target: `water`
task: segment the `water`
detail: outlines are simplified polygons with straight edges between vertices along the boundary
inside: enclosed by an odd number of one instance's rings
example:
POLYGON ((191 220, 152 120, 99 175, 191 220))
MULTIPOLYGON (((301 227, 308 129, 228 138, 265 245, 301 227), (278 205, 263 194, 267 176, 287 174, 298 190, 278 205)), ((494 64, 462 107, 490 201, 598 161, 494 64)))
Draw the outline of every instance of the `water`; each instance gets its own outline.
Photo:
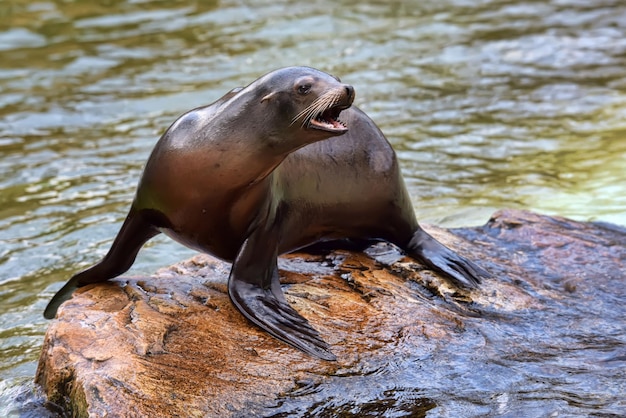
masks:
MULTIPOLYGON (((0 349, 0 415, 10 415, 27 401, 46 324, 40 315, 49 297, 72 273, 104 255, 128 209, 143 164, 160 133, 184 110, 211 102, 233 87, 244 85, 266 72, 285 65, 309 65, 335 74, 356 87, 358 104, 377 122, 398 151, 418 215, 424 221, 449 226, 482 224, 495 209, 506 207, 524 208, 586 220, 601 220, 626 225, 626 6, 620 0, 570 1, 427 0, 374 2, 344 1, 228 1, 187 2, 138 0, 89 2, 11 0, 0 2, 0 349)), ((131 273, 150 273, 159 267, 188 257, 192 252, 161 237, 141 253, 131 273)))

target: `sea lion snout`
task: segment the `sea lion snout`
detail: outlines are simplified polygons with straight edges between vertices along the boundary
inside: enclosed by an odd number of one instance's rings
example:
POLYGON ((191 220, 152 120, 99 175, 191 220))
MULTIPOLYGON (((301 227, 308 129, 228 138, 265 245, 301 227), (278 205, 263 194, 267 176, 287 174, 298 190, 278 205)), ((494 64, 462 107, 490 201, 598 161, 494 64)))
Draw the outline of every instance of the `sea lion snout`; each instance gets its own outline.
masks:
MULTIPOLYGON (((355 97, 355 91, 353 86, 334 82, 330 85, 317 86, 318 91, 322 87, 321 93, 306 107, 292 119, 291 125, 298 121, 304 129, 311 129, 325 132, 332 135, 340 135, 346 133, 348 128, 339 118, 341 112, 351 107, 355 97)), ((321 85, 325 83, 321 81, 317 81, 321 85)), ((310 90, 302 94, 309 94, 310 90)))
POLYGON ((355 91, 353 86, 351 85, 345 84, 344 86, 350 105, 353 103, 355 96, 355 91))
MULTIPOLYGON (((342 84, 335 89, 333 89, 337 91, 340 98, 337 101, 335 105, 339 110, 344 110, 348 108, 353 104, 355 97, 355 90, 353 86, 348 84, 342 84)), ((328 92, 324 93, 328 95, 328 92)))

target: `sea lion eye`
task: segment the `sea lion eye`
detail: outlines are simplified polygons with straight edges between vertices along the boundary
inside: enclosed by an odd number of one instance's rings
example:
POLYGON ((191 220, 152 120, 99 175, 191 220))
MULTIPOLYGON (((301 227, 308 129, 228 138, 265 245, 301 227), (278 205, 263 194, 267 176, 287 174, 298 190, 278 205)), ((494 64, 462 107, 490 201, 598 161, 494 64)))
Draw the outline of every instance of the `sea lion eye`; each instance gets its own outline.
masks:
POLYGON ((307 84, 303 84, 299 85, 297 89, 298 93, 303 95, 308 94, 311 88, 311 84, 305 83, 307 84))

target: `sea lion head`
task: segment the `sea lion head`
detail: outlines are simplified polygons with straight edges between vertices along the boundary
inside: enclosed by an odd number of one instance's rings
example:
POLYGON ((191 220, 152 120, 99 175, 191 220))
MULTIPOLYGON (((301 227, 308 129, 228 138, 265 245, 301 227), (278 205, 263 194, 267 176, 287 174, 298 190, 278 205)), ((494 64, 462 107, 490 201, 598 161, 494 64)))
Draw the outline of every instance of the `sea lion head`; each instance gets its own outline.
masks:
POLYGON ((280 136, 291 142, 294 148, 313 142, 344 134, 348 131, 349 127, 339 119, 341 112, 351 106, 355 96, 354 88, 350 85, 342 83, 338 78, 316 69, 307 67, 288 67, 273 71, 262 77, 253 84, 259 95, 261 105, 260 110, 266 114, 265 120, 271 123, 273 127, 272 131, 279 134, 273 137, 278 140, 280 136))

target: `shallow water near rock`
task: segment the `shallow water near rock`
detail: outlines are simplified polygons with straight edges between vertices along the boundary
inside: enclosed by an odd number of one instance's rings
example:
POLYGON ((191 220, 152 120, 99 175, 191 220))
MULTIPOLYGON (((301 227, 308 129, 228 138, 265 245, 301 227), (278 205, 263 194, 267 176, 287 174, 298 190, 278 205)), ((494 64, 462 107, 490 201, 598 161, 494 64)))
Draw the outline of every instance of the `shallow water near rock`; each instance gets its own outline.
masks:
MULTIPOLYGON (((626 226, 626 5, 618 1, 418 1, 362 2, 220 1, 210 2, 114 1, 105 3, 46 1, 17 1, 0 3, 0 285, 0 416, 17 416, 37 406, 31 383, 47 323, 40 315, 49 298, 71 274, 104 256, 128 209, 143 164, 159 135, 181 112, 209 102, 281 65, 309 65, 336 74, 356 88, 357 102, 380 126, 398 151, 419 219, 447 226, 482 224, 496 208, 517 207, 584 220, 601 220, 626 226)), ((596 413, 602 414, 602 398, 625 388, 602 379, 602 370, 624 365, 604 356, 619 330, 610 329, 605 340, 598 334, 579 336, 588 343, 567 375, 551 375, 563 347, 538 347, 536 357, 507 360, 487 371, 483 389, 515 384, 515 371, 533 367, 545 374, 545 380, 532 387, 514 388, 529 398, 537 397, 537 416, 548 412, 540 409, 542 396, 565 405, 599 405, 596 413), (580 372, 581 367, 598 367, 597 382, 580 372), (561 389, 564 382, 577 381, 575 391, 561 389)), ((384 378, 372 373, 372 388, 358 388, 359 405, 323 405, 347 416, 360 408, 386 408, 387 416, 406 416, 405 404, 391 405, 390 391, 403 394, 408 404, 428 411, 433 399, 454 395, 472 347, 456 347, 460 354, 444 365, 421 359, 419 367, 432 368, 434 389, 427 393, 402 393, 402 386, 376 391, 373 387, 384 378)), ((157 238, 140 255, 131 273, 148 273, 194 254, 167 239, 157 238)), ((618 284, 598 296, 597 309, 607 314, 603 327, 610 327, 622 286, 618 284)), ((504 393, 484 403, 509 405, 512 398, 504 393)), ((405 365, 399 365, 401 378, 412 379, 405 365)), ((459 410, 439 411, 440 416, 459 416, 459 410)), ((570 324, 568 315, 554 331, 570 324)), ((533 333, 532 321, 519 323, 533 333)), ((585 315, 571 311, 578 324, 585 315)))

